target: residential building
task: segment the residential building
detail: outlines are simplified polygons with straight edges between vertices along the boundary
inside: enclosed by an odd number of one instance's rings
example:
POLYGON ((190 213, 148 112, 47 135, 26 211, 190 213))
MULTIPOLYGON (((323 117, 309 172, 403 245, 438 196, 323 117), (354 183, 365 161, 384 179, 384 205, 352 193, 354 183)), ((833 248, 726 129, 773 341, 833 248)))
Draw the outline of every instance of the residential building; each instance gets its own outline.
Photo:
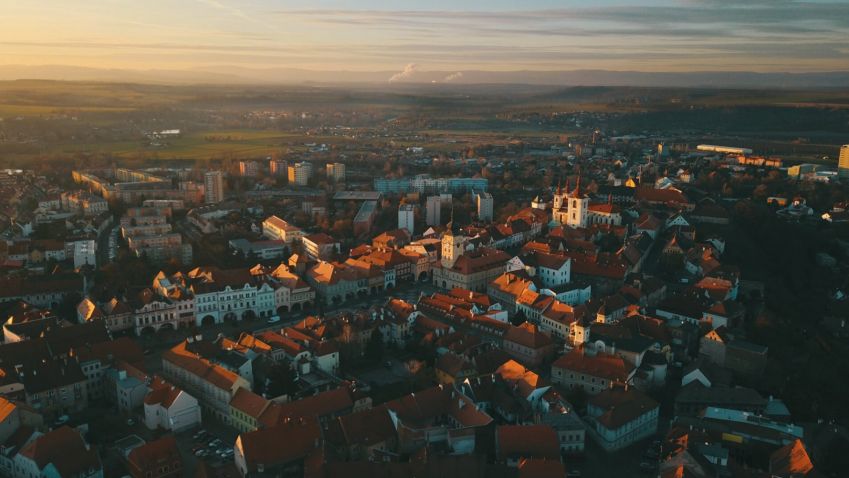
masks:
POLYGON ((432 271, 433 277, 433 284, 444 289, 462 288, 478 292, 485 292, 489 283, 503 273, 510 256, 503 251, 483 247, 463 254, 462 237, 446 233, 443 239, 442 263, 435 263, 432 271))
POLYGON ((224 173, 221 171, 211 171, 204 174, 204 198, 206 203, 218 203, 224 201, 224 173))
POLYGON ((415 225, 415 206, 412 204, 402 204, 399 205, 398 212, 398 229, 405 229, 411 236, 414 235, 415 225))
POLYGON ((313 260, 331 260, 341 253, 340 247, 340 243, 332 237, 324 233, 315 233, 303 237, 301 241, 304 247, 304 250, 309 258, 313 260))
POLYGON ((631 382, 635 372, 635 368, 620 357, 602 353, 591 354, 586 352, 584 346, 579 346, 556 360, 552 365, 551 380, 567 389, 583 389, 587 394, 595 395, 618 384, 627 384, 631 382))
POLYGON ((288 166, 288 181, 290 185, 307 186, 313 174, 313 165, 309 162, 303 161, 288 166))
POLYGON ((491 222, 494 218, 494 203, 492 195, 486 192, 475 194, 476 204, 477 220, 484 222, 491 222))
POLYGON ((294 311, 299 311, 315 304, 315 300, 316 294, 315 290, 298 275, 292 272, 286 264, 282 264, 269 274, 275 280, 274 301, 275 311, 279 314, 294 311))
POLYGON ((550 460, 561 464, 561 458, 559 441, 556 431, 549 425, 501 425, 496 428, 495 439, 496 459, 512 467, 518 467, 522 459, 529 459, 550 460))
POLYGON ((521 363, 529 367, 537 367, 552 357, 554 353, 554 343, 548 335, 539 331, 536 325, 526 322, 521 325, 509 328, 503 339, 503 347, 505 351, 521 363))
POLYGON ((615 451, 626 447, 656 433, 658 425, 659 404, 647 395, 631 387, 626 386, 607 389, 590 398, 587 408, 590 436, 603 448, 607 451, 615 451))
POLYGON ((258 162, 254 161, 239 161, 239 167, 240 175, 243 177, 254 177, 258 176, 260 170, 260 166, 258 162))
POLYGON ((149 391, 143 400, 145 424, 147 428, 152 430, 161 429, 178 432, 193 428, 201 424, 201 408, 197 399, 179 388, 156 376, 149 386, 149 391))
POLYGON ((326 163, 326 173, 327 179, 336 182, 345 182, 346 176, 346 165, 343 163, 326 163))
POLYGON ((167 379, 196 398, 204 410, 224 423, 229 422, 229 404, 234 394, 241 388, 250 389, 250 383, 239 375, 225 368, 199 356, 195 353, 190 352, 186 347, 196 339, 190 338, 162 354, 163 373, 167 379))
POLYGON ((322 452, 322 431, 317 419, 313 417, 305 417, 298 420, 293 420, 271 427, 240 434, 236 439, 234 460, 237 469, 242 478, 249 476, 261 476, 265 473, 274 476, 302 476, 305 463, 312 455, 322 452))
POLYGON ((269 162, 269 171, 271 175, 276 176, 287 176, 288 172, 288 165, 287 161, 278 159, 270 159, 269 162))
POLYGON ((183 461, 175 439, 173 435, 166 435, 158 439, 132 449, 127 457, 128 467, 132 478, 163 478, 184 476, 185 471, 183 461))
POLYGON ((435 195, 431 195, 426 198, 426 225, 431 226, 436 226, 441 224, 441 216, 442 200, 441 196, 435 195))
POLYGON ((86 443, 80 432, 67 426, 63 426, 43 434, 37 433, 36 438, 23 445, 14 459, 14 478, 49 477, 100 478, 104 476, 102 464, 96 448, 86 443))

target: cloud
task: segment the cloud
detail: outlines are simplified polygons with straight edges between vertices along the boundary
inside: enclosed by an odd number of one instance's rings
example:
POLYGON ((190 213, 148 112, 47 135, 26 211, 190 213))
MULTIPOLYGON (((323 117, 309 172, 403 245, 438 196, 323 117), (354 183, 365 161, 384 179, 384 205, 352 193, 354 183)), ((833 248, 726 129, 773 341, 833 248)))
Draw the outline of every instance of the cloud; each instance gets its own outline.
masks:
POLYGON ((408 80, 417 72, 419 67, 414 63, 408 63, 402 71, 391 76, 388 80, 390 83, 393 82, 408 80))
POLYGON ((461 79, 463 77, 463 73, 461 72, 456 72, 446 76, 443 80, 443 82, 449 82, 461 79))

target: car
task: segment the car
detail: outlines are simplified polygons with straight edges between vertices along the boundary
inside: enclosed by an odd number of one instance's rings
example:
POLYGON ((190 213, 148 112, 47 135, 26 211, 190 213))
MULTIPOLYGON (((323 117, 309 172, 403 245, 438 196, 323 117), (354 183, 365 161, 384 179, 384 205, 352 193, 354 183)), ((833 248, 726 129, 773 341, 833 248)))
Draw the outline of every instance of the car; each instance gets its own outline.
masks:
POLYGON ((67 423, 70 419, 71 418, 67 415, 63 415, 59 417, 58 417, 55 423, 61 425, 67 423))
POLYGON ((193 453, 197 457, 204 457, 207 455, 207 451, 205 449, 201 449, 193 453))
POLYGON ((275 316, 270 317, 267 319, 267 323, 270 324, 280 322, 280 317, 275 315, 275 316))
POLYGON ((192 447, 191 451, 192 451, 193 454, 205 448, 203 445, 195 445, 197 446, 192 447))
POLYGON ((132 426, 136 424, 135 423, 134 419, 130 418, 128 418, 126 422, 128 426, 132 426))
POLYGON ((389 369, 392 368, 392 362, 390 361, 385 361, 384 364, 385 368, 389 369))

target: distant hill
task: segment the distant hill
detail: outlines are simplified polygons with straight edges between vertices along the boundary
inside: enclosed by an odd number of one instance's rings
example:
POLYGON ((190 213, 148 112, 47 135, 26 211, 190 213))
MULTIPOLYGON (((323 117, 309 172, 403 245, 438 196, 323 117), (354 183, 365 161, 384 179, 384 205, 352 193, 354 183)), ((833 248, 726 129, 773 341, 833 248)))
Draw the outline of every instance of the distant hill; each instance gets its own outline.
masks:
POLYGON ((177 84, 203 83, 208 84, 380 84, 389 85, 424 84, 462 85, 479 84, 515 84, 565 86, 696 87, 725 88, 798 88, 849 87, 849 71, 798 73, 717 72, 711 71, 687 72, 649 72, 594 70, 552 71, 435 71, 417 70, 400 81, 390 83, 389 78, 399 72, 393 71, 318 71, 288 68, 258 69, 224 65, 182 70, 157 70, 104 69, 57 65, 26 66, 22 65, 2 65, 0 69, 0 80, 30 79, 177 84))

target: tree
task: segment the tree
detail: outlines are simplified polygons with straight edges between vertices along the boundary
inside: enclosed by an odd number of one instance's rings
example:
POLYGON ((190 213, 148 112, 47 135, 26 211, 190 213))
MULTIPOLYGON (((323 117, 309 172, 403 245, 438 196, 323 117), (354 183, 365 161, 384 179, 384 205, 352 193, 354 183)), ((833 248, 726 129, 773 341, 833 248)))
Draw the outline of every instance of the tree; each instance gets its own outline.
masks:
POLYGON ((382 359, 385 348, 382 335, 379 329, 375 329, 366 345, 365 351, 364 351, 366 358, 377 361, 382 359))
POLYGON ((296 378, 295 372, 288 362, 276 362, 269 367, 267 378, 267 386, 265 392, 266 397, 277 397, 282 395, 286 395, 290 396, 297 391, 296 378))

